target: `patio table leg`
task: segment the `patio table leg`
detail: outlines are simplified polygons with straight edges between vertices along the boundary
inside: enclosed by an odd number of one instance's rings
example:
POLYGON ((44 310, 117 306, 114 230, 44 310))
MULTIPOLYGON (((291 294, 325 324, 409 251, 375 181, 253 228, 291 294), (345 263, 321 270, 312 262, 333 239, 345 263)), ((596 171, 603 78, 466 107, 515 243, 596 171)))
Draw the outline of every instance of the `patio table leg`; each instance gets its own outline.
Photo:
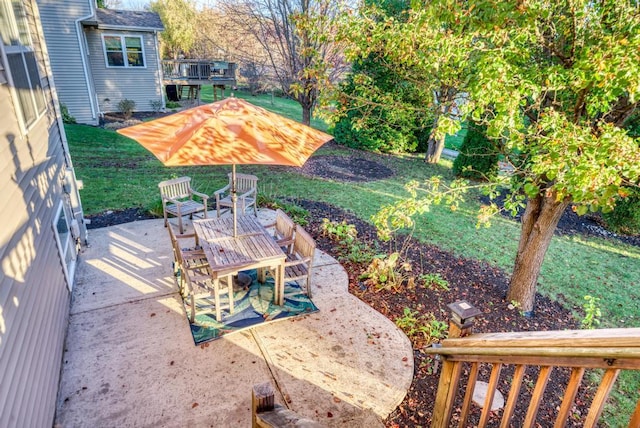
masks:
POLYGON ((283 305, 285 284, 284 281, 284 264, 280 264, 277 269, 276 290, 277 294, 276 295, 276 305, 283 305))
POLYGON ((216 319, 217 321, 221 321, 222 316, 221 315, 221 308, 219 290, 220 292, 220 279, 216 277, 213 281, 214 289, 215 311, 216 309, 216 319))
POLYGON ((260 283, 264 283, 266 280, 266 276, 267 268, 263 268, 258 268, 257 271, 257 278, 260 283))

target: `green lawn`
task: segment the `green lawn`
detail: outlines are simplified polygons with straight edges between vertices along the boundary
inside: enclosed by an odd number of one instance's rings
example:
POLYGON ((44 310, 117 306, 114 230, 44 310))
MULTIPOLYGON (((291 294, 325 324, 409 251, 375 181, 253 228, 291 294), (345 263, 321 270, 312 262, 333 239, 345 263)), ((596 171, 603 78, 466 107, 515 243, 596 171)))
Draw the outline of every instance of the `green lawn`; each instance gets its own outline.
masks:
MULTIPOLYGON (((196 189, 210 194, 225 184, 230 167, 165 167, 151 154, 135 142, 112 131, 81 125, 65 125, 77 177, 84 182, 81 198, 87 215, 118 209, 140 206, 148 209, 158 205, 159 199, 157 182, 186 174, 192 177, 196 189)), ((602 327, 640 327, 640 249, 613 241, 577 236, 554 237, 543 265, 540 281, 540 292, 563 303, 580 317, 584 296, 588 294, 601 298, 602 327)), ((421 156, 384 156, 398 173, 389 179, 366 183, 338 183, 305 177, 285 168, 261 166, 239 166, 238 171, 259 175, 261 193, 274 197, 312 198, 328 202, 349 210, 366 220, 384 205, 405 194, 403 186, 409 179, 424 180, 436 174, 451 180, 451 162, 444 160, 438 165, 426 165, 421 156)), ((473 197, 454 212, 439 206, 418 219, 414 236, 464 257, 485 261, 510 273, 512 267, 520 231, 518 223, 502 218, 495 219, 492 228, 475 228, 478 203, 473 197)), ((238 97, 247 98, 253 103, 295 119, 300 118, 300 108, 294 101, 275 98, 272 105, 270 96, 250 97, 237 92, 238 97)), ((628 387, 630 397, 637 393, 640 377, 625 377, 620 382, 628 387)), ((342 148, 321 148, 316 154, 341 154, 342 148)), ((207 93, 203 91, 202 100, 209 101, 207 93)))

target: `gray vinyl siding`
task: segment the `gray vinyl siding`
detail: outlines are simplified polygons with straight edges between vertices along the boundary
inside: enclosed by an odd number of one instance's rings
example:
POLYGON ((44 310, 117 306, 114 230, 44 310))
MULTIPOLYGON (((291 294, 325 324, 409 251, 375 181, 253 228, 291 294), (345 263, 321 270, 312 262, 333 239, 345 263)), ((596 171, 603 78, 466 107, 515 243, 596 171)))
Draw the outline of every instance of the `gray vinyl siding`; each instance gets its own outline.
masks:
POLYGON ((154 34, 150 32, 133 32, 110 30, 100 30, 93 28, 86 28, 85 32, 89 48, 94 84, 101 112, 118 112, 118 103, 125 98, 135 101, 136 111, 153 111, 150 101, 155 100, 160 101, 162 97, 162 90, 160 82, 160 72, 158 64, 158 56, 154 34), (102 42, 102 34, 143 36, 145 67, 107 67, 102 42))
POLYGON ((59 128, 47 75, 41 47, 45 40, 40 40, 34 17, 35 0, 26 0, 25 4, 31 24, 32 39, 40 67, 47 107, 47 111, 26 131, 21 128, 14 102, 14 94, 9 84, 0 84, 0 165, 0 274, 0 427, 51 427, 55 417, 56 398, 61 368, 64 342, 68 322, 70 297, 52 223, 62 196, 61 178, 66 167, 63 140, 63 131, 59 128))
MULTIPOLYGON (((88 80, 83 66, 82 55, 75 20, 85 17, 92 13, 90 6, 92 0, 65 0, 64 4, 59 0, 38 0, 41 21, 47 43, 47 47, 60 103, 65 104, 69 110, 70 114, 80 123, 98 125, 98 112, 96 107, 93 112, 91 106, 94 102, 90 76, 88 80)), ((87 58, 87 75, 91 76, 87 58)))

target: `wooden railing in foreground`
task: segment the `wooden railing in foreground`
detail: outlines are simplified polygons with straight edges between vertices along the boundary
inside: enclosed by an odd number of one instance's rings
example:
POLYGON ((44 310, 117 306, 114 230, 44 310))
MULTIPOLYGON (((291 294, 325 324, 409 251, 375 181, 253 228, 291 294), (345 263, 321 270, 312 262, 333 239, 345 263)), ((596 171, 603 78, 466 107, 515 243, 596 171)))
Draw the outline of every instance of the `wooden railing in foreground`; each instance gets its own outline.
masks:
MULTIPOLYGON (((450 333, 461 336, 444 340, 439 348, 434 348, 429 353, 440 355, 443 361, 431 428, 449 427, 454 407, 460 411, 456 415, 459 427, 465 427, 470 413, 473 392, 481 367, 490 369, 487 392, 477 426, 485 427, 491 415, 490 410, 497 387, 506 383, 504 379, 499 383, 501 371, 508 366, 513 366, 508 395, 501 417, 500 427, 513 426, 512 418, 516 406, 527 405, 520 402, 522 398, 521 389, 527 368, 539 368, 537 379, 530 394, 530 398, 524 421, 516 422, 517 426, 529 427, 536 426, 536 417, 542 401, 548 381, 554 374, 554 369, 567 367, 570 371, 563 396, 561 390, 555 390, 550 393, 562 397, 553 427, 564 427, 569 417, 586 369, 603 369, 604 373, 593 397, 584 423, 584 427, 595 427, 611 390, 621 370, 640 370, 640 328, 561 331, 477 334, 468 335, 471 325, 453 325, 450 333), (465 387, 459 386, 464 367, 468 369, 468 379, 465 387), (457 394, 465 390, 461 403, 456 401, 457 394)), ((640 401, 639 399, 629 421, 629 428, 640 428, 640 401)), ((540 426, 550 426, 548 421, 540 426)))
POLYGON ((252 428, 287 428, 291 427, 306 428, 322 428, 325 426, 313 420, 304 418, 292 411, 275 403, 275 391, 270 382, 254 385, 252 391, 252 428))

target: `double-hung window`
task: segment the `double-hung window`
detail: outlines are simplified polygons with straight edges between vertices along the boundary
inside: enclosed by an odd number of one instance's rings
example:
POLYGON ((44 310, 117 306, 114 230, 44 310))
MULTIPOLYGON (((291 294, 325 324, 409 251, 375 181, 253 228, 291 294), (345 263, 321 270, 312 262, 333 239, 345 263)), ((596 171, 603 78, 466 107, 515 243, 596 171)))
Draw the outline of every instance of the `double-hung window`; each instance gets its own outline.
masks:
POLYGON ((6 57, 8 70, 11 77, 11 82, 17 97, 17 102, 25 128, 29 127, 46 111, 46 105, 36 58, 32 46, 25 9, 22 1, 16 0, 0 0, 0 35, 6 57))
POLYGON ((143 41, 141 36, 107 35, 102 36, 106 62, 107 67, 145 67, 143 45, 143 41))

